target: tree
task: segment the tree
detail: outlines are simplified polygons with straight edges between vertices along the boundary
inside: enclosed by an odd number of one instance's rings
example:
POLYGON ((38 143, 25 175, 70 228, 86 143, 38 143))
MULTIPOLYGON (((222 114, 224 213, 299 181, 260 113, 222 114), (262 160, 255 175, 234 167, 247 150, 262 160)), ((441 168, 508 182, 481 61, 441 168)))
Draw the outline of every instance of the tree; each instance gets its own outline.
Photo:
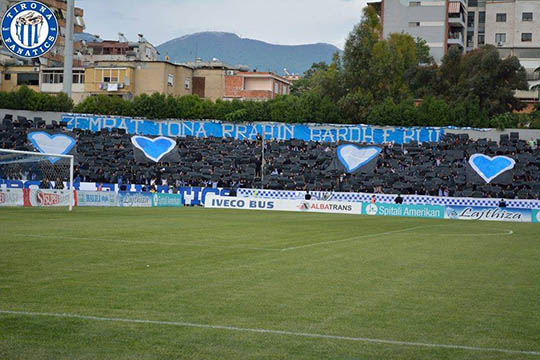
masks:
POLYGON ((345 84, 346 89, 367 88, 372 88, 372 81, 370 69, 372 62, 372 54, 373 48, 380 40, 382 36, 382 25, 374 7, 367 5, 363 11, 363 17, 360 23, 356 25, 346 40, 343 56, 343 65, 345 73, 345 84))

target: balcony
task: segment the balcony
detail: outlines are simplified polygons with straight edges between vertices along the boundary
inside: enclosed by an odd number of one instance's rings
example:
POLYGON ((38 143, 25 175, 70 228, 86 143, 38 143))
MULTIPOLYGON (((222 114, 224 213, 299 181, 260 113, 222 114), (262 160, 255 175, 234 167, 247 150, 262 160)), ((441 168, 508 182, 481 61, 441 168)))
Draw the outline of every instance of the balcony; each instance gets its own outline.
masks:
POLYGON ((454 32, 456 33, 449 33, 448 36, 448 45, 457 45, 461 47, 462 48, 464 48, 464 43, 463 34, 459 32, 454 32))
POLYGON ((448 21, 449 25, 454 26, 465 28, 465 20, 464 16, 460 13, 458 14, 450 14, 448 18, 448 21))

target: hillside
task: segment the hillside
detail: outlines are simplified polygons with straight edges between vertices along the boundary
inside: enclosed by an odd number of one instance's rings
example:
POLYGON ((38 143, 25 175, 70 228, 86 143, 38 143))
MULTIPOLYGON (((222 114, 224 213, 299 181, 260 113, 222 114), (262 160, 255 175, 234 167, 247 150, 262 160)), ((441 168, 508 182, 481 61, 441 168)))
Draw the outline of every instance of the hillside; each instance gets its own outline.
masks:
POLYGON ((259 71, 271 71, 278 74, 283 74, 283 69, 287 68, 290 73, 302 74, 315 62, 325 61, 330 62, 333 54, 340 49, 332 45, 323 43, 300 45, 276 45, 257 40, 241 38, 234 33, 212 32, 202 32, 180 37, 157 46, 163 60, 168 54, 172 61, 179 62, 192 61, 199 57, 206 61, 216 58, 233 65, 240 64, 248 66, 259 71))

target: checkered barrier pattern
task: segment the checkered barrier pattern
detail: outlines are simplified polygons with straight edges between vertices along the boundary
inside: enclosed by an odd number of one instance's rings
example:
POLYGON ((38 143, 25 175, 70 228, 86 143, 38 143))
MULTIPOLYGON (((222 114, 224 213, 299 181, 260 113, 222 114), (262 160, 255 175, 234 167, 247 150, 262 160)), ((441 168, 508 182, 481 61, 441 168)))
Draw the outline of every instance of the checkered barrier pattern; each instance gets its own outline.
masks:
MULTIPOLYGON (((478 198, 461 198, 411 195, 403 195, 404 204, 417 205, 438 205, 443 206, 447 205, 462 206, 493 207, 497 207, 500 199, 478 198)), ((310 192, 314 199, 325 200, 355 202, 370 202, 374 194, 378 203, 393 203, 397 195, 358 193, 340 193, 318 192, 310 192)), ((304 199, 305 191, 266 190, 256 189, 238 189, 238 197, 273 199, 304 199)), ((515 200, 506 200, 508 208, 531 209, 540 209, 540 200, 525 200, 517 199, 515 200)))

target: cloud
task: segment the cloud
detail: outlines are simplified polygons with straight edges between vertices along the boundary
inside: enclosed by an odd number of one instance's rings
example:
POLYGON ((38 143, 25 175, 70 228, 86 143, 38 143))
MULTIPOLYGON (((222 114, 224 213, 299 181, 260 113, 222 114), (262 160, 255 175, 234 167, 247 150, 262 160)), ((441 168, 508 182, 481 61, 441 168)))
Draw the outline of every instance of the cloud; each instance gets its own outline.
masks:
POLYGON ((365 5, 365 0, 215 0, 77 0, 76 5, 84 9, 87 31, 108 38, 116 39, 118 32, 122 32, 129 38, 135 40, 138 33, 143 33, 147 39, 157 45, 177 37, 198 31, 224 31, 237 33, 241 37, 251 38, 279 44, 298 44, 318 42, 327 42, 342 47, 346 37, 356 23, 360 21, 362 9, 365 5))

